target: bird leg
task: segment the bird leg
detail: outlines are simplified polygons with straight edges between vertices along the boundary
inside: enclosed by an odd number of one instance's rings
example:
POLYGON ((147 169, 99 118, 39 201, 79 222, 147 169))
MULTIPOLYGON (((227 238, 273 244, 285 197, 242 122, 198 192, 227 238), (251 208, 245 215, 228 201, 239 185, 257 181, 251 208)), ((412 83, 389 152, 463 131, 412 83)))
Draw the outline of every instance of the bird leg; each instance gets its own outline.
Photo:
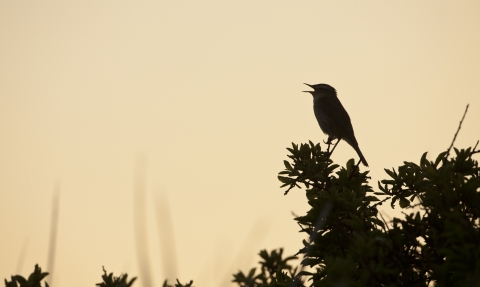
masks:
MULTIPOLYGON (((327 154, 327 160, 330 159, 331 156, 334 150, 338 144, 341 139, 339 138, 335 144, 332 150, 330 152, 330 148, 331 142, 333 138, 329 136, 329 138, 327 142, 328 143, 328 147, 326 152, 327 154)), ((324 167, 326 168, 328 165, 328 164, 324 167)))
MULTIPOLYGON (((337 139, 337 141, 334 146, 332 150, 329 154, 330 155, 331 155, 336 147, 340 141, 342 139, 337 139)), ((330 137, 329 136, 329 141, 331 141, 330 137)), ((330 148, 330 145, 329 146, 330 148)))
MULTIPOLYGON (((335 138, 331 136, 329 136, 326 142, 324 140, 323 142, 328 145, 327 150, 327 154, 331 155, 330 154, 330 147, 332 143, 332 142, 335 138)), ((336 143, 334 147, 335 149, 336 145, 336 143)), ((333 153, 333 148, 332 151, 333 153)), ((338 145, 338 142, 337 143, 338 145)))
POLYGON ((327 138, 327 142, 324 141, 324 145, 325 144, 331 145, 332 141, 336 138, 334 137, 329 135, 328 140, 327 138))
POLYGON ((327 173, 328 161, 330 158, 334 150, 338 144, 340 140, 340 138, 337 139, 337 141, 333 147, 333 148, 330 152, 330 147, 332 143, 332 142, 335 138, 330 136, 329 137, 326 143, 325 142, 323 143, 328 144, 327 151, 326 150, 327 156, 327 163, 322 171, 322 174, 323 172, 326 179, 326 183, 325 183, 327 187, 330 185, 330 178, 327 173))
POLYGON ((331 152, 330 150, 330 147, 332 143, 332 141, 336 138, 329 136, 328 140, 327 141, 327 142, 324 141, 325 144, 328 144, 327 150, 328 158, 330 158, 330 154, 331 155, 338 144, 340 140, 340 138, 338 139, 333 148, 331 152))

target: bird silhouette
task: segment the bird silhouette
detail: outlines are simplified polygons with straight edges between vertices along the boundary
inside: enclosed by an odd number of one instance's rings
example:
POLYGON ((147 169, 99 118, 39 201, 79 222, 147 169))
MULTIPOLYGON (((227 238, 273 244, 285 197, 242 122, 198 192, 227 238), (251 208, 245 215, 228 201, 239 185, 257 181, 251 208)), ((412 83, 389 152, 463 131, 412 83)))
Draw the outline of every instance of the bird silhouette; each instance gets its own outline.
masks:
POLYGON ((313 91, 303 91, 309 93, 313 96, 314 102, 314 112, 317 120, 322 131, 329 136, 327 143, 330 143, 333 139, 344 140, 354 148, 363 164, 368 167, 368 164, 360 149, 357 141, 355 137, 354 132, 349 115, 338 98, 336 90, 331 86, 327 84, 320 84, 312 85, 304 83, 315 90, 313 91))

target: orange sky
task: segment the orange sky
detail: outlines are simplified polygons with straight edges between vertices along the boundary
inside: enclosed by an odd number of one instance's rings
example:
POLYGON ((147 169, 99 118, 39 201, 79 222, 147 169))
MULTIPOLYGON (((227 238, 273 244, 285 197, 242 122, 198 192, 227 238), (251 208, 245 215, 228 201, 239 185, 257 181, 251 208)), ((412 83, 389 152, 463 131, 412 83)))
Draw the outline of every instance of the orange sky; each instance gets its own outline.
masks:
MULTIPOLYGON (((135 254, 134 204, 135 172, 144 167, 148 245, 154 286, 160 286, 164 278, 174 273, 184 282, 192 278, 197 286, 226 286, 232 272, 254 266, 259 249, 285 247, 287 255, 300 249, 302 236, 290 213, 303 214, 307 209, 303 191, 295 190, 285 197, 276 178, 291 142, 325 141, 313 114, 311 96, 300 91, 307 89, 302 83, 328 83, 336 88, 340 99, 350 115, 360 147, 370 165, 373 187, 386 176, 384 168, 398 167, 405 160, 417 162, 424 151, 428 151, 431 159, 449 146, 467 103, 470 108, 456 143, 457 147, 473 146, 480 137, 480 1, 362 1, 242 1, 235 3, 223 1, 79 1, 5 1, 0 1, 0 259, 0 280, 16 273, 19 258, 24 245, 25 259, 19 272, 28 276, 36 262, 46 270, 53 191, 57 184, 61 191, 53 286, 93 286, 101 280, 102 266, 116 274, 127 272, 134 277, 140 274, 135 254), (178 267, 172 270, 166 267, 162 257, 157 216, 163 219, 171 215, 178 267)), ((341 164, 357 154, 344 141, 336 149, 332 159, 341 164)))

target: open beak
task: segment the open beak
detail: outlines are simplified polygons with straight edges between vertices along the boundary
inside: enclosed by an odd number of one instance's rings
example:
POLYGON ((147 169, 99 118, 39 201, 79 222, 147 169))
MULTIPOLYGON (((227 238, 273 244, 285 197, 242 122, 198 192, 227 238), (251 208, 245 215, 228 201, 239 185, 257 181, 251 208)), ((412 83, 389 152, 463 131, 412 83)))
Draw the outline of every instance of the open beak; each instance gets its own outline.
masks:
MULTIPOLYGON (((306 85, 312 88, 313 88, 310 84, 304 83, 306 85)), ((303 91, 301 92, 306 92, 310 93, 313 91, 303 91)))

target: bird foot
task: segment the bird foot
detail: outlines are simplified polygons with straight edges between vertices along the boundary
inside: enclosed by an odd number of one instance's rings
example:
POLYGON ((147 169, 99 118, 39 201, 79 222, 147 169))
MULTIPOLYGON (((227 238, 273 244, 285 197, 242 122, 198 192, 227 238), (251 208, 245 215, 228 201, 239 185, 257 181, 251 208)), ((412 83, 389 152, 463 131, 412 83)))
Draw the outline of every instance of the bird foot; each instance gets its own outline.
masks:
POLYGON ((323 140, 324 144, 331 145, 333 140, 337 139, 334 137, 329 136, 326 142, 324 141, 323 140))

